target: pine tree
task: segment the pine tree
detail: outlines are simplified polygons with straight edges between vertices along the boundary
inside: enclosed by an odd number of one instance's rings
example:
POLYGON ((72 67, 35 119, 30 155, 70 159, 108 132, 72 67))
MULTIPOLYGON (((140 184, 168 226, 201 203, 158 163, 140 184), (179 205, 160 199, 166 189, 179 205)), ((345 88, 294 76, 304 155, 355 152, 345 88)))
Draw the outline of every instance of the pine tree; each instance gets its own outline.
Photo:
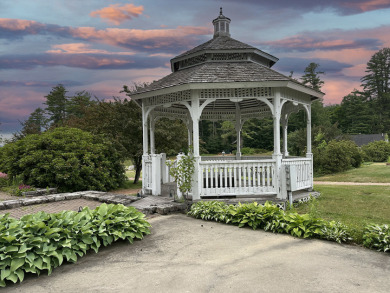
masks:
POLYGON ((46 111, 49 116, 49 121, 55 126, 62 126, 66 118, 67 97, 66 96, 67 91, 63 85, 59 84, 59 85, 55 86, 47 96, 45 96, 46 100, 45 105, 47 106, 46 111))
POLYGON ((316 90, 320 90, 322 86, 325 82, 321 80, 320 75, 325 73, 321 71, 316 71, 317 69, 320 65, 316 63, 312 62, 305 68, 304 73, 305 73, 301 78, 303 84, 311 87, 316 90))

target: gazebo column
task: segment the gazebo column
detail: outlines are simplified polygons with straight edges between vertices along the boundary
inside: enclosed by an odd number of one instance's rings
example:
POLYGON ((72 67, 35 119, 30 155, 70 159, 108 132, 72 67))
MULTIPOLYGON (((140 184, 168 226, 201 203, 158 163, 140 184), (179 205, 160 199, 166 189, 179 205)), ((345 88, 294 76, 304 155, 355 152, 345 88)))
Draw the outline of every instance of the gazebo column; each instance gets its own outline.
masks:
POLYGON ((241 112, 238 101, 235 104, 236 108, 236 112, 235 116, 236 120, 235 121, 235 128, 237 135, 236 160, 240 160, 241 158, 241 131, 242 127, 241 116, 241 112))
POLYGON ((280 148, 280 130, 281 108, 281 97, 279 89, 275 89, 275 94, 273 100, 273 105, 274 109, 273 113, 274 139, 274 151, 272 156, 275 161, 275 184, 274 182, 276 193, 279 199, 281 195, 280 185, 281 187, 281 178, 282 154, 280 148))
POLYGON ((189 119, 187 123, 188 133, 188 144, 190 147, 193 143, 193 123, 191 119, 189 119))
POLYGON ((199 164, 201 159, 199 149, 199 122, 201 113, 200 106, 199 95, 199 91, 193 91, 192 94, 191 105, 190 112, 192 120, 193 146, 193 153, 195 160, 195 167, 193 179, 192 190, 192 200, 200 199, 200 194, 201 186, 200 188, 201 181, 199 169, 199 164))
POLYGON ((148 155, 148 117, 148 112, 143 103, 142 105, 142 118, 143 136, 143 155, 148 155))
POLYGON ((155 120, 153 116, 154 115, 150 115, 150 152, 151 154, 155 154, 155 120))
POLYGON ((288 127, 288 118, 289 118, 288 114, 284 114, 282 118, 282 122, 283 136, 283 155, 285 158, 289 156, 288 149, 288 131, 287 133, 288 127))
POLYGON ((305 105, 305 108, 307 116, 307 148, 306 157, 311 159, 311 173, 309 177, 311 178, 311 190, 313 187, 313 159, 312 146, 311 127, 311 105, 305 105))

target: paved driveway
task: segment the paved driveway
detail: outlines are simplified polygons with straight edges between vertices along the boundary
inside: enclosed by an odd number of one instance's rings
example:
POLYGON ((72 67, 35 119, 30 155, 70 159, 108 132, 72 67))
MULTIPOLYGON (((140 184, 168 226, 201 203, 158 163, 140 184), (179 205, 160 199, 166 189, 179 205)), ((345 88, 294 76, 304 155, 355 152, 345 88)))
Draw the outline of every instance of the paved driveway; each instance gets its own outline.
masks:
POLYGON ((92 253, 82 258, 75 264, 67 264, 55 269, 51 276, 29 277, 21 284, 8 286, 6 292, 189 292, 390 292, 390 254, 380 253, 355 246, 343 245, 324 241, 296 239, 290 236, 238 228, 233 226, 192 219, 184 215, 176 214, 168 216, 159 216, 149 220, 153 226, 152 234, 132 245, 125 243, 117 243, 102 250, 97 254, 92 253))

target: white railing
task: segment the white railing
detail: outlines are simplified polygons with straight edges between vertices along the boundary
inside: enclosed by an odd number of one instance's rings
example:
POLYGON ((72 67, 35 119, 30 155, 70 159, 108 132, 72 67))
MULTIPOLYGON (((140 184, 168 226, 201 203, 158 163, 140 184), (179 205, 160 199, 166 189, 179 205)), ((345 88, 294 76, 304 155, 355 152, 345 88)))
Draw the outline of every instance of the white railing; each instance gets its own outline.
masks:
POLYGON ((241 156, 241 160, 268 160, 272 159, 272 156, 241 156))
POLYGON ((201 161, 226 161, 235 160, 237 159, 233 156, 202 156, 201 159, 201 161))
MULTIPOLYGON (((201 157, 201 161, 226 161, 237 160, 235 156, 228 155, 226 156, 203 156, 201 157)), ((238 160, 252 160, 250 161, 257 160, 265 160, 272 159, 272 156, 240 156, 242 157, 238 160)))
POLYGON ((286 165, 295 166, 296 171, 295 176, 296 177, 291 179, 296 181, 296 186, 297 190, 305 189, 308 188, 312 188, 312 180, 313 176, 312 171, 312 162, 311 158, 295 158, 291 159, 283 159, 281 164, 286 165))
POLYGON ((146 190, 146 189, 151 190, 152 188, 152 183, 153 179, 152 172, 152 161, 150 156, 143 156, 143 166, 142 181, 143 189, 146 190))
POLYGON ((275 179, 275 160, 251 161, 233 161, 204 161, 200 162, 199 170, 201 190, 200 197, 231 195, 248 195, 271 194, 275 194, 276 192, 274 181, 275 179))

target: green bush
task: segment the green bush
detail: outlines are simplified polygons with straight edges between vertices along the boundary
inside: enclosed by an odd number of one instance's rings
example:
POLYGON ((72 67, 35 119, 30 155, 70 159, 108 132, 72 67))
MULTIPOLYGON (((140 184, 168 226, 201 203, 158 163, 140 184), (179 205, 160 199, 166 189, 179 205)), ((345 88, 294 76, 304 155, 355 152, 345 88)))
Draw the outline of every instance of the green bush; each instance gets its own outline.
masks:
POLYGON ((9 185, 9 178, 7 174, 0 172, 0 188, 5 187, 9 185))
POLYGON ((340 141, 332 140, 326 145, 321 148, 317 148, 313 149, 314 161, 314 168, 315 172, 322 173, 333 173, 345 171, 352 168, 356 168, 360 166, 363 161, 363 153, 359 149, 355 143, 349 140, 344 140, 340 141))
POLYGON ((375 141, 361 147, 363 151, 366 155, 368 160, 374 162, 386 162, 388 159, 390 155, 390 143, 389 143, 385 141, 375 141))
POLYGON ((112 143, 99 136, 95 136, 87 132, 73 128, 57 128, 52 131, 46 132, 39 135, 29 135, 22 139, 12 143, 7 144, 0 150, 0 170, 7 172, 9 176, 14 177, 19 175, 24 183, 26 184, 44 188, 49 187, 58 187, 58 191, 63 191, 100 190, 104 191, 117 188, 124 182, 125 178, 123 165, 121 163, 121 157, 114 147, 112 143))
POLYGON ((268 202, 262 205, 256 203, 233 205, 228 205, 222 202, 211 201, 205 202, 200 201, 192 205, 188 214, 196 218, 207 220, 213 220, 218 222, 235 224, 241 227, 248 226, 255 230, 259 228, 276 233, 286 233, 297 237, 308 238, 320 238, 339 242, 344 242, 352 240, 348 228, 340 223, 333 222, 328 222, 322 219, 311 217, 309 214, 301 215, 295 212, 286 212, 268 202))
POLYGON ((53 268, 60 266, 64 260, 71 262, 76 262, 78 257, 85 255, 88 250, 93 249, 96 253, 101 245, 106 246, 119 239, 126 240, 132 243, 134 239, 142 239, 144 234, 150 234, 150 224, 144 219, 144 215, 132 207, 126 207, 122 205, 103 204, 93 210, 85 208, 80 212, 69 211, 53 214, 49 214, 42 212, 25 216, 18 220, 5 215, 0 215, 0 268, 1 272, 0 287, 6 286, 6 281, 22 282, 26 273, 31 273, 39 275, 43 270, 51 274, 53 268))
POLYGON ((365 229, 365 230, 363 234, 363 245, 366 247, 380 251, 386 252, 390 252, 390 227, 387 225, 368 225, 365 229))

